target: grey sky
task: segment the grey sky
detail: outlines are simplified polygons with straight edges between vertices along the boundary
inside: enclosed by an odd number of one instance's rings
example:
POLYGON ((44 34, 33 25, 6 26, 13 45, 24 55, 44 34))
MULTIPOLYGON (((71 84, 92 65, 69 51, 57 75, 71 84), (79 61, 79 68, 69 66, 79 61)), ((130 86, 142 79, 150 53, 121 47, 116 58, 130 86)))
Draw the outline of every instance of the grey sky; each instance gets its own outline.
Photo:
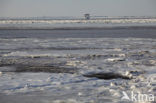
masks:
POLYGON ((81 16, 85 13, 89 13, 93 15, 104 16, 156 16, 156 0, 0 0, 0 17, 6 17, 4 16, 11 17, 25 17, 44 16, 55 16, 53 17, 60 16, 81 16))

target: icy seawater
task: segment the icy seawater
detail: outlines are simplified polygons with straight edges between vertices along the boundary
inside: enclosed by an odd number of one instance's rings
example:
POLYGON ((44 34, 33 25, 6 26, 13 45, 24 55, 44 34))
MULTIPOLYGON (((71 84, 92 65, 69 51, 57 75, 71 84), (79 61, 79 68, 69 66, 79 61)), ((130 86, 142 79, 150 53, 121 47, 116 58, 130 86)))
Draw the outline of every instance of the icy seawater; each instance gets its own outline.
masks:
POLYGON ((141 103, 155 103, 156 90, 156 39, 148 38, 1 38, 0 41, 0 102, 3 103, 69 103, 134 103, 132 102, 141 103))

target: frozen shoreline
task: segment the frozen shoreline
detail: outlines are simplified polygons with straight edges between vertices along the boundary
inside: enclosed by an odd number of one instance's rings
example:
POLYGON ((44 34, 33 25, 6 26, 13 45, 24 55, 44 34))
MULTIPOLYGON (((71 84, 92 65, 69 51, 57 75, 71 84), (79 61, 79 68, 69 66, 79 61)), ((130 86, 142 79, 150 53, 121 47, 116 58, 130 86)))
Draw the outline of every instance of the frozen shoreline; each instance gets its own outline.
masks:
POLYGON ((130 28, 141 28, 139 27, 145 28, 143 27, 150 28, 155 28, 156 23, 156 19, 154 18, 150 19, 152 18, 144 19, 146 18, 132 19, 128 19, 124 18, 120 19, 116 18, 117 19, 93 19, 89 20, 79 19, 71 20, 73 19, 61 20, 46 20, 42 19, 37 20, 33 19, 28 20, 22 19, 5 19, 0 20, 0 29, 40 29, 49 30, 47 29, 56 30, 74 30, 93 29, 102 29, 123 28, 123 29, 130 28))
MULTIPOLYGON (((156 95, 156 85, 154 81, 156 78, 152 75, 155 75, 156 71, 156 49, 155 47, 156 43, 156 39, 138 38, 56 38, 15 38, 8 38, 10 39, 0 38, 0 72, 1 70, 0 79, 0 101, 2 102, 9 103, 13 102, 20 103, 28 103, 26 102, 41 103, 43 102, 48 103, 52 103, 50 102, 59 103, 63 102, 68 103, 85 103, 89 102, 98 103, 105 101, 105 102, 116 103, 126 102, 127 103, 134 103, 131 101, 122 101, 121 99, 123 95, 122 92, 124 91, 129 94, 131 91, 143 93, 156 95), (104 74, 108 76, 100 76, 104 74), (56 70, 57 72, 52 71, 56 70), (20 70, 22 71, 15 71, 20 70)), ((147 100, 145 103, 149 103, 147 100)))
MULTIPOLYGON (((0 97, 0 102, 7 103, 25 103, 29 102, 38 103, 63 103, 61 102, 70 103, 103 103, 103 101, 111 103, 134 103, 134 101, 128 100, 122 100, 123 92, 129 95, 132 92, 136 93, 149 94, 156 96, 156 43, 156 19, 121 19, 117 20, 114 19, 110 20, 0 20, 0 97)), ((144 101, 144 103, 153 103, 155 102, 144 101)), ((142 101, 135 101, 138 103, 142 103, 142 101)))

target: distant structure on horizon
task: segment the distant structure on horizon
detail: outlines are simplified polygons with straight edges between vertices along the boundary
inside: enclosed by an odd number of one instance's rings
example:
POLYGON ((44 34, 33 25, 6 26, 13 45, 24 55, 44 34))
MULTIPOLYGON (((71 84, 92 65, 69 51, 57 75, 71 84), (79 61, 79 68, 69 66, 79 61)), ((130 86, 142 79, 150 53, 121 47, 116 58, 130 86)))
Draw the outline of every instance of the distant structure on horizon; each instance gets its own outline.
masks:
POLYGON ((90 14, 84 14, 85 18, 85 20, 89 20, 90 18, 90 14))

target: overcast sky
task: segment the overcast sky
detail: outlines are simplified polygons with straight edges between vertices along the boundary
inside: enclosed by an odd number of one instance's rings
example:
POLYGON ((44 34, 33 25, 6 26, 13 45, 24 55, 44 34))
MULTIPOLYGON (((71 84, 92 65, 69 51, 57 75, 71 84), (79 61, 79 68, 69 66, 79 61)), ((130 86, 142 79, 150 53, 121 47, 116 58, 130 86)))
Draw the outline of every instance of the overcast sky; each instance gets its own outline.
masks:
POLYGON ((50 16, 56 17, 59 16, 83 16, 84 13, 90 13, 91 15, 102 16, 156 16, 156 0, 0 0, 0 17, 23 17, 50 16))

